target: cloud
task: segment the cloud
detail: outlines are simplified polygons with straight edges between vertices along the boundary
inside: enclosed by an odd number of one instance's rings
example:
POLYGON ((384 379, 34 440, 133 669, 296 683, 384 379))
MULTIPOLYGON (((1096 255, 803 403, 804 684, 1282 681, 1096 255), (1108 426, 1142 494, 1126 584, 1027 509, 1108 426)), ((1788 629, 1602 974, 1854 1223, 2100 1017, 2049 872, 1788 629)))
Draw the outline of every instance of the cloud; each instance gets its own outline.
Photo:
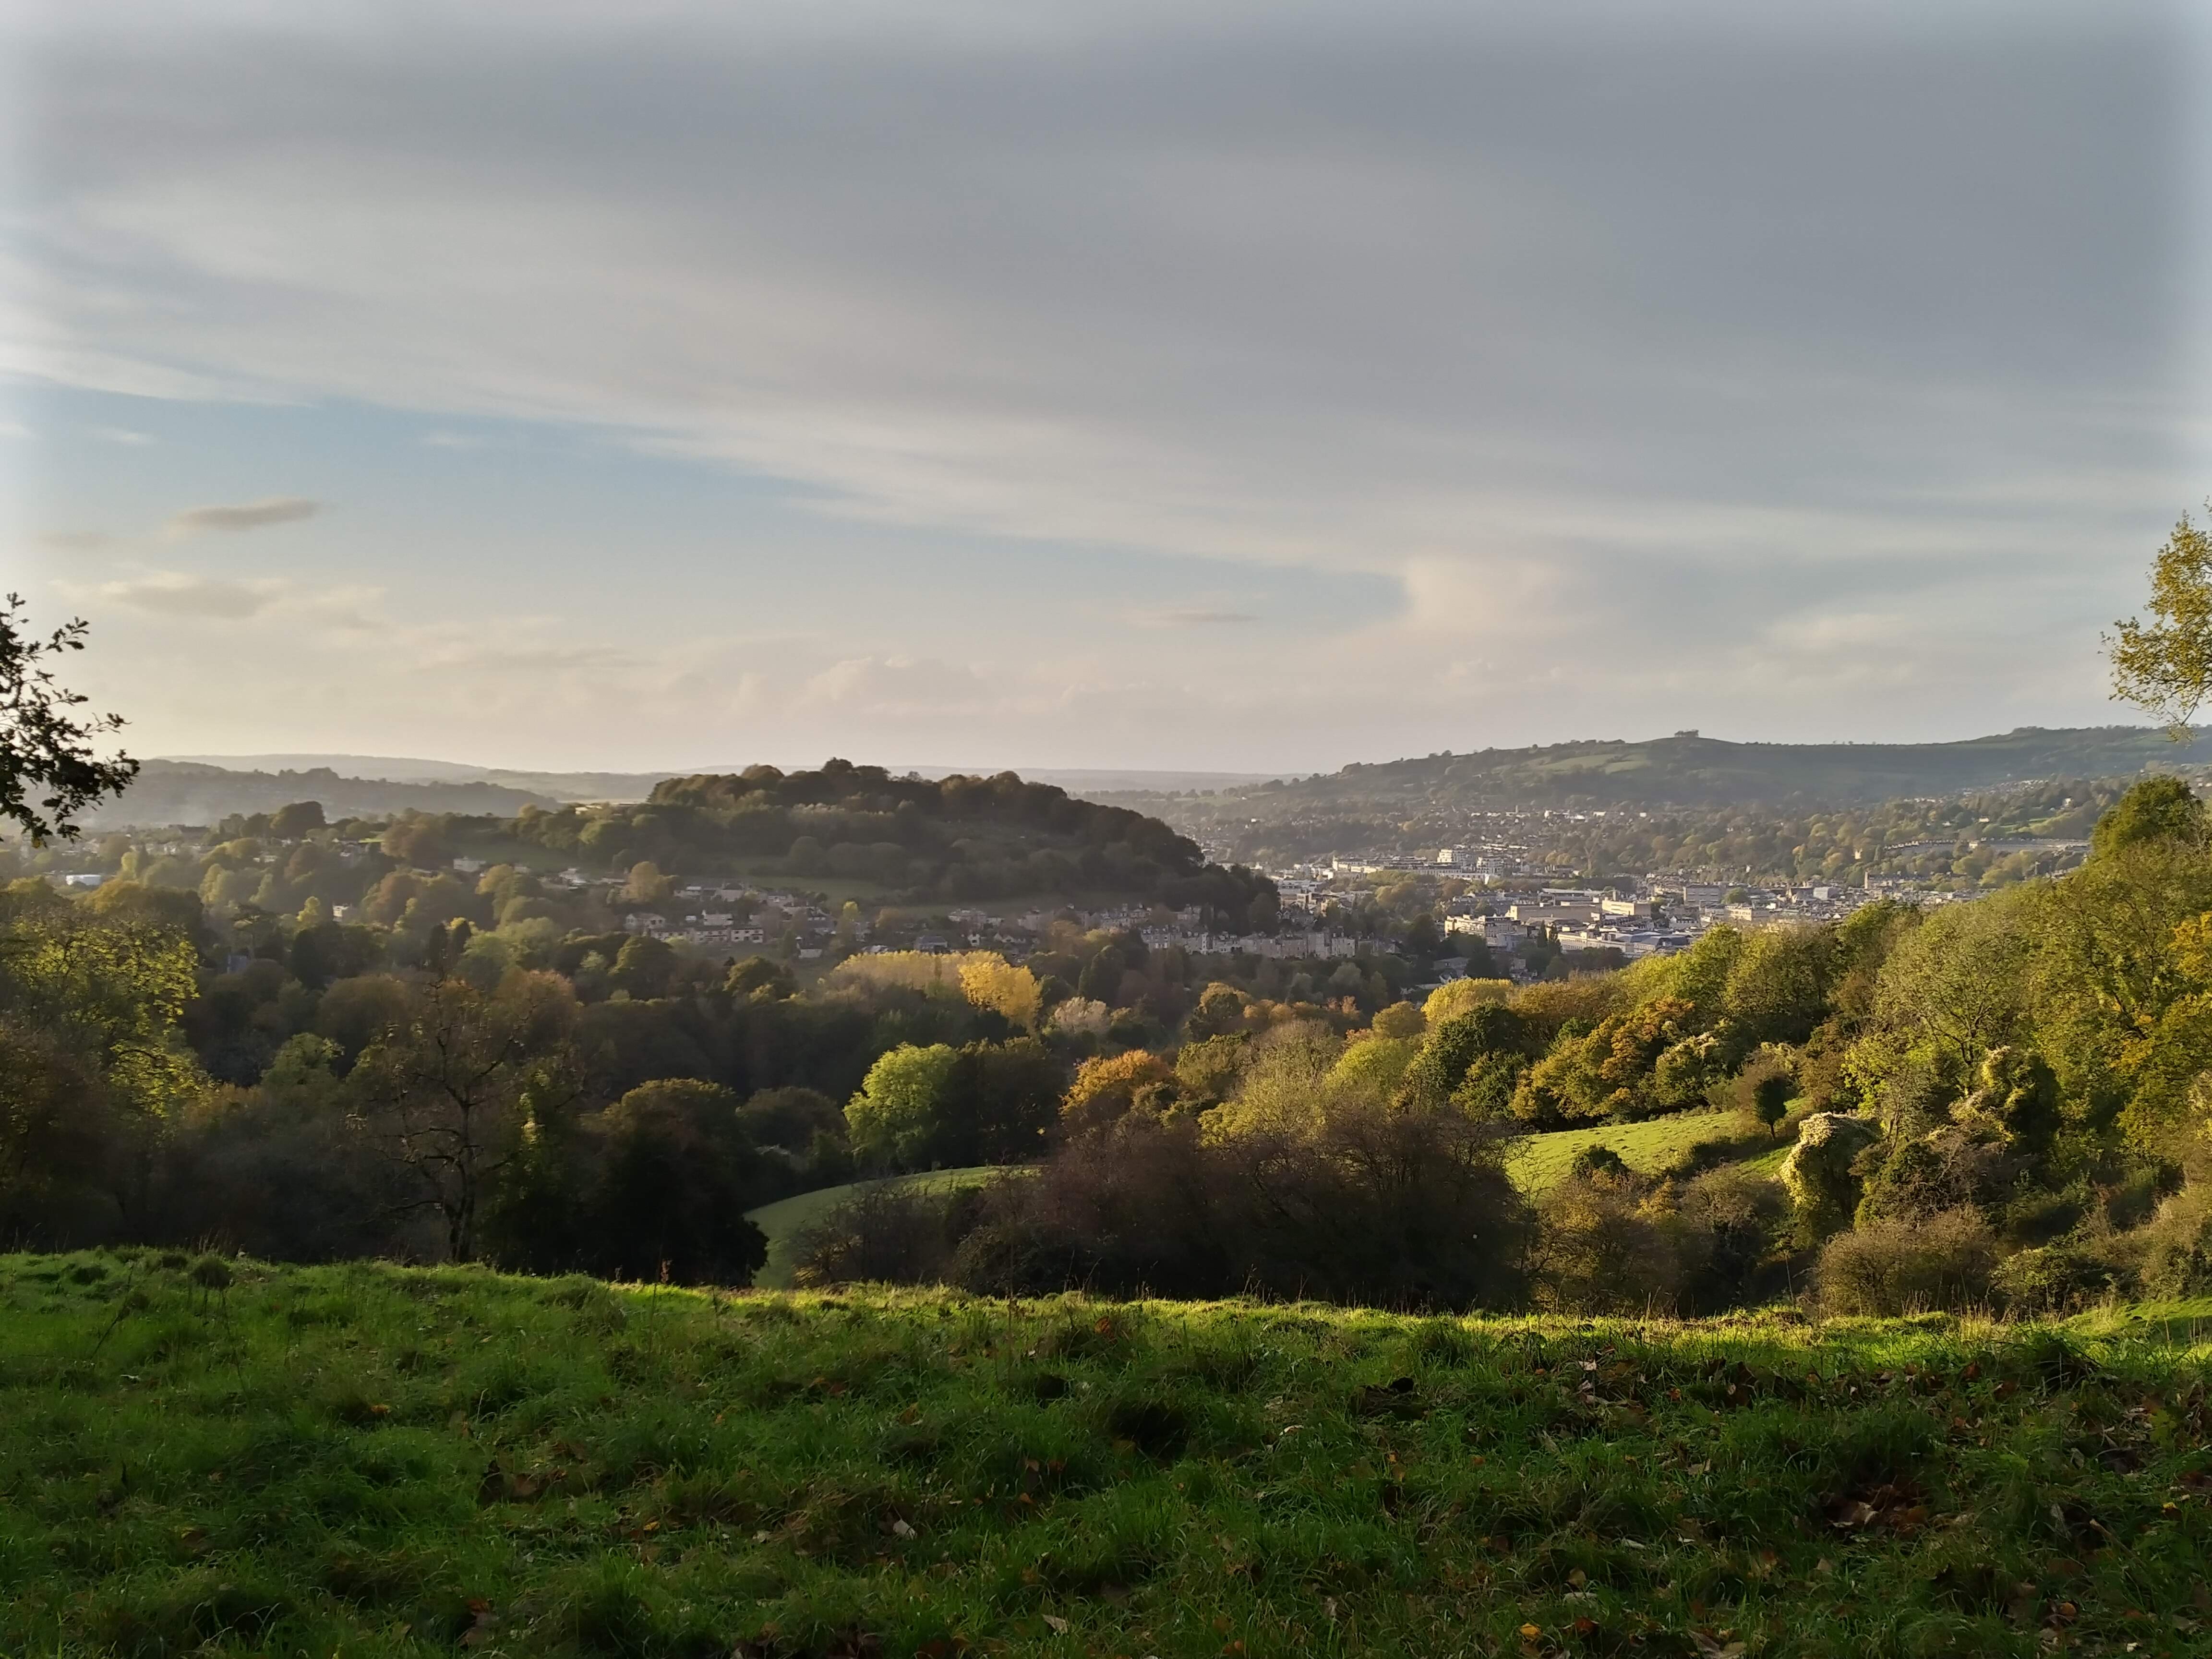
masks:
POLYGON ((162 571, 83 587, 64 587, 76 598, 93 598, 158 616, 239 621, 260 617, 283 599, 284 584, 272 580, 234 581, 184 573, 162 571))
POLYGON ((0 438, 26 440, 33 439, 36 434, 31 428, 21 422, 10 420, 0 420, 0 438))
POLYGON ((1200 607, 1169 608, 1139 611, 1130 613, 1129 620, 1138 626, 1153 629, 1192 629, 1255 623, 1261 620, 1257 614, 1225 609, 1200 607))
POLYGON ((62 552, 90 552, 116 544, 117 538, 105 532, 86 531, 48 532, 37 538, 41 546, 62 552))
POLYGON ((241 504, 200 506, 174 514, 167 522, 167 532, 173 537, 187 537, 212 532, 234 532, 302 520, 316 516, 322 509, 322 503, 301 497, 276 496, 241 504))
POLYGON ((100 441, 125 447, 139 447, 151 445, 155 441, 151 435, 134 429, 106 426, 88 428, 89 434, 100 441))
MULTIPOLYGON (((941 719, 948 746, 988 718, 1113 762, 1208 732, 1224 758, 1260 733, 1270 766, 1614 726, 1624 706, 1667 730, 1747 708, 1767 735, 1967 731, 2035 698, 2045 722, 2105 717, 2094 647, 2175 511, 2203 494, 2187 434, 2204 403, 2197 363, 2189 58, 2162 3, 1997 8, 1971 27, 1897 3, 1809 9, 1692 0, 1668 11, 1376 0, 1357 20, 1315 6, 955 3, 957 18, 856 27, 848 9, 655 3, 617 28, 495 5, 390 29, 238 8, 227 25, 117 27, 106 9, 56 9, 11 44, 35 95, 18 125, 23 190, 0 370, 145 395, 289 401, 338 425, 380 409, 435 446, 525 422, 723 468, 899 556, 970 612, 952 629, 853 617, 842 591, 798 602, 726 589, 654 542, 648 514, 562 477, 576 532, 527 567, 532 602, 567 612, 556 636, 608 638, 652 656, 709 602, 795 631, 841 617, 814 659, 730 672, 655 718, 712 722, 735 697, 821 722, 941 719), (1012 585, 943 551, 1009 544, 1121 634, 1079 722, 1005 661, 925 667, 899 645, 975 638, 1059 674, 1082 630, 1003 623, 1012 585), (1284 573, 1401 592, 1389 621, 1348 616, 1284 573), (1970 636, 2049 638, 2075 628, 2070 655, 1968 648, 1970 636), (1857 693, 1872 663, 1919 665, 1910 694, 1857 693), (1294 687, 1271 658, 1300 629, 1294 687), (1878 619, 1918 611, 1942 626, 1890 631, 1878 619)), ((500 533, 466 502, 410 508, 458 579, 490 573, 500 533)), ((522 493, 581 444, 532 441, 489 489, 522 493)), ((440 571, 394 609, 471 603, 440 571)))

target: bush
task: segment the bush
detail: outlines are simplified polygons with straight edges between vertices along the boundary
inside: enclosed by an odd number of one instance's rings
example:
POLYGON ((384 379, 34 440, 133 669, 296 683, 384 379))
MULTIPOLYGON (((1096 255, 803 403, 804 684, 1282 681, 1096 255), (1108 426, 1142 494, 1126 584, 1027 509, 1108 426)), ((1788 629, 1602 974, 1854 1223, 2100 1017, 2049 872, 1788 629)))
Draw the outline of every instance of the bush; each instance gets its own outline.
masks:
POLYGON ((1774 1291, 1784 1265, 1774 1253, 1788 1204, 1779 1185, 1736 1167, 1721 1167, 1693 1178, 1682 1187, 1678 1201, 1684 1270, 1683 1298, 1686 1311, 1703 1312, 1744 1305, 1774 1291))
POLYGON ((1683 1271, 1677 1237, 1664 1218, 1648 1212, 1633 1182, 1604 1169, 1585 1170, 1578 1158, 1577 1171, 1547 1194, 1540 1207, 1535 1243, 1529 1261, 1535 1304, 1547 1311, 1574 1313, 1638 1313, 1671 1310, 1681 1287, 1683 1271))
POLYGON ((1956 1209, 1915 1221, 1876 1220, 1832 1238, 1822 1252, 1815 1281, 1822 1306, 1834 1313, 1890 1316, 1936 1309, 1958 1309, 1989 1300, 1996 1260, 1996 1242, 1982 1216, 1972 1209, 1956 1209))
POLYGON ((940 1282, 947 1276, 958 1240, 954 1228, 968 1207, 953 1203, 953 1194, 886 1185, 868 1186, 800 1234, 794 1243, 793 1285, 802 1288, 820 1288, 863 1282, 914 1285, 940 1282))
POLYGON ((1503 1170, 1496 1138, 1458 1118, 1348 1109, 1298 1135, 1263 1132, 1208 1139, 1187 1122, 1133 1115, 1110 1133, 1072 1142, 1031 1176, 1006 1179, 985 1195, 979 1224, 963 1241, 953 1271, 957 1283, 987 1294, 1042 1294, 1075 1286, 1105 1294, 1208 1297, 1243 1292, 1401 1307, 1506 1307, 1519 1300, 1527 1208, 1503 1170))
POLYGON ((2164 1201, 2154 1218, 2130 1239, 2138 1260, 2137 1272, 2142 1292, 2150 1297, 2172 1298, 2212 1294, 2212 1186, 2200 1181, 2164 1201))
POLYGON ((2017 1251, 1997 1265, 1991 1281, 1995 1291, 2008 1310, 2021 1314, 2064 1314, 2078 1310, 2121 1289, 2116 1267, 2089 1247, 2077 1243, 2062 1243, 2017 1251))
POLYGON ((1799 1237, 1808 1244, 1848 1224, 1857 1204, 1858 1183, 1851 1170, 1854 1161, 1880 1134, 1879 1127, 1870 1121, 1843 1113, 1814 1113, 1803 1119, 1796 1141, 1782 1166, 1778 1178, 1795 1206, 1799 1237))

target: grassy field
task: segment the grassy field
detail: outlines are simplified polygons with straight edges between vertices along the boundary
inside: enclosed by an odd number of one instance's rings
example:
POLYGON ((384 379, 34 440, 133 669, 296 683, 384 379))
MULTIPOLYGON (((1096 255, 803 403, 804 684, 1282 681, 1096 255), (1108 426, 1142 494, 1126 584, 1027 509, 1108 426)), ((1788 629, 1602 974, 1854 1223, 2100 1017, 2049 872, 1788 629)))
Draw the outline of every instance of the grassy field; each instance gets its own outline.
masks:
POLYGON ((1618 1152, 1632 1169, 1648 1172, 1674 1164, 1698 1140, 1732 1140, 1742 1133, 1743 1119, 1732 1109, 1683 1114, 1645 1121, 1534 1134, 1517 1143, 1508 1155, 1507 1170, 1517 1185, 1528 1193, 1541 1192, 1565 1179, 1576 1155, 1588 1147, 1602 1145, 1618 1152))
POLYGON ((362 1265, 295 1270, 146 1255, 0 1258, 0 1653, 33 1655, 607 1656, 609 1659, 951 1655, 1880 1655, 2203 1654, 2210 1646, 2212 1303, 2047 1328, 2000 1329, 1941 1318, 1816 1326, 1791 1313, 1698 1324, 1420 1318, 1294 1305, 979 1302, 924 1293, 725 1296, 362 1265))
POLYGON ((798 1237, 842 1203, 872 1187, 922 1191, 946 1191, 984 1183, 1000 1172, 1001 1166, 975 1166, 954 1170, 928 1171, 875 1182, 850 1183, 799 1194, 747 1212, 748 1218, 759 1225, 769 1241, 769 1258, 755 1280, 761 1288, 782 1289, 789 1287, 793 1265, 793 1250, 798 1237))

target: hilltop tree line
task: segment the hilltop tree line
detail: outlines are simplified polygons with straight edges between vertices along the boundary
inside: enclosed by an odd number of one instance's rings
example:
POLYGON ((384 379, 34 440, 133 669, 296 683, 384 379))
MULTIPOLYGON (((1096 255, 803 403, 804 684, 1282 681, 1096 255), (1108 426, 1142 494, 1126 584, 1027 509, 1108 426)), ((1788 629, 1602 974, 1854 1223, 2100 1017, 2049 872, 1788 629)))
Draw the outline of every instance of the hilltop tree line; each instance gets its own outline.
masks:
POLYGON ((968 901, 1103 890, 1157 902, 1174 909, 1196 906, 1217 926, 1240 930, 1274 925, 1273 887, 1252 872, 1208 866, 1197 846, 1153 817, 1070 797, 1061 789, 1006 775, 927 780, 833 759, 817 770, 787 774, 763 765, 737 774, 664 780, 646 803, 630 807, 526 809, 508 826, 516 840, 621 870, 646 860, 667 869, 724 869, 743 861, 772 860, 781 874, 868 880, 907 898, 968 901))

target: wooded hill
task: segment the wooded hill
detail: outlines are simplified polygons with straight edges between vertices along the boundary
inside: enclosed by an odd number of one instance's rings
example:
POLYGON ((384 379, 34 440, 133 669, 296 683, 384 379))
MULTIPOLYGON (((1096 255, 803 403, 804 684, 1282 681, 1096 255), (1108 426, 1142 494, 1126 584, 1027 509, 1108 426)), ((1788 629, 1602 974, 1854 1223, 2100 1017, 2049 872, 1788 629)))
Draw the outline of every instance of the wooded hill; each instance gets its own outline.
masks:
POLYGON ((1082 800, 1052 785, 1026 781, 1012 773, 929 780, 833 759, 819 769, 787 773, 772 767, 665 780, 639 805, 523 811, 513 827, 518 838, 622 868, 643 860, 678 870, 732 870, 772 860, 780 874, 854 878, 959 901, 1096 890, 1139 896, 1176 908, 1199 906, 1217 926, 1272 927, 1275 903, 1272 883, 1247 871, 1210 866, 1197 845, 1158 820, 1127 808, 1082 800))
POLYGON ((1838 805, 1908 797, 1947 796, 2034 780, 2114 778, 2212 764, 2212 733, 2177 744, 2158 728, 2110 726, 2063 730, 2028 727, 1969 740, 1919 744, 1736 743, 1687 732, 1650 740, 1592 740, 1353 764, 1335 772, 1240 793, 1235 799, 1261 817, 1363 810, 1401 815, 1425 809, 1488 810, 1774 805, 1838 805))

